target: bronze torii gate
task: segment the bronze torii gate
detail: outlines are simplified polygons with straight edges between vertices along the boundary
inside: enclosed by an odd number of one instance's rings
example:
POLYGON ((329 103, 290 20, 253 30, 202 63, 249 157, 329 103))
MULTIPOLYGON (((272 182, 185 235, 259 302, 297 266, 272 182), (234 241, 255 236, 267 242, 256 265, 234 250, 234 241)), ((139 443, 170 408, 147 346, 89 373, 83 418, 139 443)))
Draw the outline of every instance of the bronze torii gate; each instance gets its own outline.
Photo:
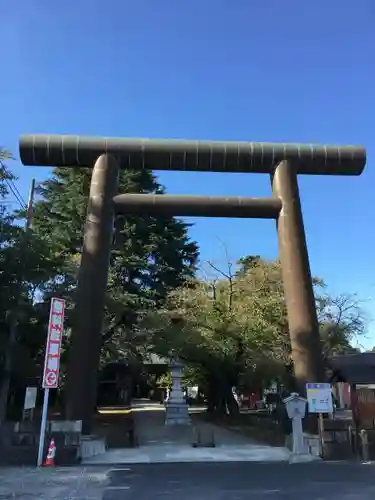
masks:
POLYGON ((27 135, 20 138, 20 156, 24 165, 60 167, 93 167, 77 293, 67 384, 68 397, 67 418, 82 420, 84 433, 90 433, 92 413, 96 405, 97 375, 100 352, 104 302, 115 213, 188 216, 260 218, 276 218, 279 247, 295 374, 300 386, 307 381, 323 380, 323 368, 316 311, 297 180, 297 174, 318 175, 360 175, 365 167, 366 153, 362 147, 308 145, 273 143, 229 142, 97 138, 55 135, 27 135), (239 198, 129 194, 117 194, 119 168, 137 170, 145 168, 157 170, 266 173, 271 176, 273 196, 269 198, 239 198))

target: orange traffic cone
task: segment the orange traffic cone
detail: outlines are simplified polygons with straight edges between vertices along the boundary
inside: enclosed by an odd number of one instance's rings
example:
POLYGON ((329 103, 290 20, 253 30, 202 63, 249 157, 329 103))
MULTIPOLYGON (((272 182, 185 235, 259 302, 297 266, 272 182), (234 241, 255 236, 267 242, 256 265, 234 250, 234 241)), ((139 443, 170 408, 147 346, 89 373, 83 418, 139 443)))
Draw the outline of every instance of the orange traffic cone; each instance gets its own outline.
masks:
POLYGON ((54 439, 52 438, 49 446, 47 455, 46 460, 44 464, 45 467, 54 467, 55 465, 56 446, 55 445, 54 439))

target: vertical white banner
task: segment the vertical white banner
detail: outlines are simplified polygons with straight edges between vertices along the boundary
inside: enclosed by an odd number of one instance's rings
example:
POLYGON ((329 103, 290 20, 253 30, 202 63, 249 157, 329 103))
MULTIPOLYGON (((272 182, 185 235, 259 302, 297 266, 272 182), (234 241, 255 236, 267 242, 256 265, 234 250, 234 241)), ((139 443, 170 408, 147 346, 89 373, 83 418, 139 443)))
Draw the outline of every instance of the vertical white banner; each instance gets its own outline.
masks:
POLYGON ((62 340, 64 323, 65 301, 57 298, 52 298, 51 303, 50 314, 46 347, 45 361, 44 366, 42 385, 44 389, 49 388, 49 389, 58 387, 59 372, 60 364, 61 344, 62 340))
POLYGON ((61 346, 63 333, 65 306, 65 300, 52 297, 51 304, 46 347, 45 360, 43 373, 42 386, 44 389, 44 397, 42 413, 40 436, 38 453, 37 466, 40 467, 43 461, 44 443, 46 430, 48 407, 49 393, 49 389, 54 389, 58 387, 59 372, 60 364, 61 346))

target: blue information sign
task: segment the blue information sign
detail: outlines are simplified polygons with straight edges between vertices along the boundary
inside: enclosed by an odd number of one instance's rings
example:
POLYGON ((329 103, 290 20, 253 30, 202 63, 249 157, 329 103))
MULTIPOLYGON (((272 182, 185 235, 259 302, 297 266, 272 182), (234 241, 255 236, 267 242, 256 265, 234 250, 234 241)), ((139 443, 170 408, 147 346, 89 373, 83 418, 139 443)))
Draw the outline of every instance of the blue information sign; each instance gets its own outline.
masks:
POLYGON ((306 389, 308 405, 308 409, 309 413, 333 413, 332 390, 330 383, 306 383, 306 389))

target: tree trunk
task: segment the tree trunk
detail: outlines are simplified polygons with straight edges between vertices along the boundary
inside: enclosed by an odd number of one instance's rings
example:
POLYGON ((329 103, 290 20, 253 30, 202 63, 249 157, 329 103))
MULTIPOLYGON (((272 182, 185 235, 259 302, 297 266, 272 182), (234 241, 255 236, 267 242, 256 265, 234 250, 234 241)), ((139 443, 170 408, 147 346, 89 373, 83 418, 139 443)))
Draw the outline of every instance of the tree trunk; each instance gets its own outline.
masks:
POLYGON ((239 414, 239 407, 234 397, 232 390, 232 386, 229 381, 221 375, 210 375, 208 383, 208 392, 207 396, 208 400, 208 412, 217 414, 218 415, 227 415, 228 413, 232 416, 239 414))
POLYGON ((220 390, 220 386, 217 382, 216 377, 210 375, 208 382, 208 391, 207 395, 208 403, 208 412, 213 414, 222 415, 226 414, 225 400, 220 390))

